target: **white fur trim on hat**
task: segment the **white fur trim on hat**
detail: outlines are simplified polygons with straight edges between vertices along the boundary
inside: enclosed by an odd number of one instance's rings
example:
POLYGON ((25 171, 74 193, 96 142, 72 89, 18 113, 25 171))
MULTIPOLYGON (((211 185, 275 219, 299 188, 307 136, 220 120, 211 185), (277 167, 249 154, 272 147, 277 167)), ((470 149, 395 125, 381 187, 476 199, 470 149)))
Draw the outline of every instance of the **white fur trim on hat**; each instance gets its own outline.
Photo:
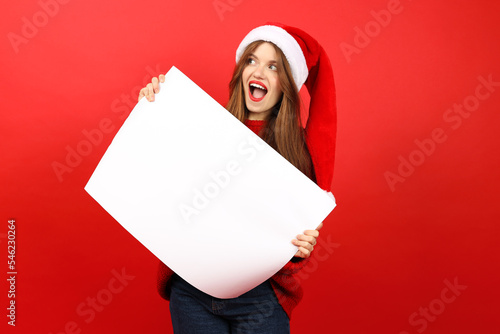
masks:
POLYGON ((271 42, 281 49, 286 57, 291 68, 293 77, 296 85, 299 90, 308 77, 308 70, 306 60, 300 46, 293 36, 288 33, 285 29, 276 26, 268 25, 255 28, 247 34, 238 47, 236 53, 236 62, 238 62, 248 45, 255 41, 262 40, 267 42, 271 42))

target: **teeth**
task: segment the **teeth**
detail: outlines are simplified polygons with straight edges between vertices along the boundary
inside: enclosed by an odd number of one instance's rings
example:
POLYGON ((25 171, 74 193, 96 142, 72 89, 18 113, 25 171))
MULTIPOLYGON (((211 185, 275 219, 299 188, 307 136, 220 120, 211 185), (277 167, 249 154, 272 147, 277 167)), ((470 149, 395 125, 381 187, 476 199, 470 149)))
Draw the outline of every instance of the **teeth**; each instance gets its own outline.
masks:
POLYGON ((263 86, 253 83, 250 84, 251 87, 255 87, 263 90, 266 90, 263 86))

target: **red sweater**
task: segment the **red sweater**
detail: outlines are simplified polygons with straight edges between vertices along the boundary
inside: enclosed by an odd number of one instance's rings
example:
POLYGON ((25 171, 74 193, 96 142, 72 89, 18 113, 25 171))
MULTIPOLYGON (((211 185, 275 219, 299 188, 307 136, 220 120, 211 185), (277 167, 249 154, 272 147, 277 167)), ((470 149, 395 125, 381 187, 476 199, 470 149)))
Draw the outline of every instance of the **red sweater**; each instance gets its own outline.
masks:
MULTIPOLYGON (((327 139, 320 142, 315 138, 322 138, 316 132, 317 122, 309 121, 306 127, 306 141, 314 166, 316 179, 319 186, 324 190, 330 192, 333 169, 333 160, 335 145, 335 124, 327 122, 320 122, 321 127, 320 132, 328 128, 332 130, 327 139), (318 168, 317 164, 321 164, 321 168, 318 168), (313 132, 317 135, 308 135, 313 132)), ((279 302, 287 314, 290 319, 292 311, 302 298, 303 292, 298 275, 299 271, 304 267, 315 253, 313 252, 310 257, 306 259, 298 258, 292 258, 283 268, 270 278, 270 282, 277 297, 279 302)), ((169 300, 171 278, 173 271, 161 262, 158 273, 158 290, 160 294, 164 299, 169 300)), ((246 120, 244 124, 258 136, 266 121, 252 120, 246 120)), ((328 117, 324 119, 334 120, 334 118, 328 117)))

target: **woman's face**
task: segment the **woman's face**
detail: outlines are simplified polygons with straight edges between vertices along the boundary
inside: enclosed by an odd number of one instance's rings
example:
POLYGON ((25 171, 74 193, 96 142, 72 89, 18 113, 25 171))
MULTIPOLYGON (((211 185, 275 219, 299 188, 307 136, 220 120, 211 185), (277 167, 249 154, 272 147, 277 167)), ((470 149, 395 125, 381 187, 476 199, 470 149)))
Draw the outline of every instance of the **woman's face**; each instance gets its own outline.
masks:
POLYGON ((244 69, 242 75, 246 106, 249 112, 248 118, 252 120, 263 120, 271 113, 272 109, 281 99, 283 94, 278 77, 277 64, 277 56, 274 46, 266 42, 259 45, 255 51, 248 58, 246 67, 244 69))

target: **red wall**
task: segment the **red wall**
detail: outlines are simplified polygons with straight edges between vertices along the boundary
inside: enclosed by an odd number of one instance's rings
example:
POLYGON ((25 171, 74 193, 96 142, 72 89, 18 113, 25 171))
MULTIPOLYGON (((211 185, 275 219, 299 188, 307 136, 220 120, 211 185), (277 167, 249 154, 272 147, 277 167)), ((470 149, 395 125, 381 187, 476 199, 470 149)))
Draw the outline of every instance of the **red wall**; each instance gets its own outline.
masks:
POLYGON ((225 103, 237 44, 251 28, 270 20, 301 27, 322 42, 335 68, 338 97, 338 145, 333 189, 339 205, 326 221, 320 240, 323 250, 304 274, 305 297, 292 317, 292 333, 495 333, 500 331, 498 274, 499 198, 500 54, 497 1, 314 1, 209 0, 205 1, 85 1, 25 0, 4 6, 0 23, 0 63, 1 203, 0 242, 3 277, 7 276, 8 219, 16 219, 16 329, 7 324, 9 286, 3 278, 0 287, 2 328, 18 333, 171 333, 168 304, 155 293, 156 258, 114 221, 82 188, 135 102, 139 87, 174 64, 220 102, 225 103), (71 150, 79 150, 84 156, 67 158, 71 150), (92 143, 86 138, 88 132, 94 134, 92 143))

